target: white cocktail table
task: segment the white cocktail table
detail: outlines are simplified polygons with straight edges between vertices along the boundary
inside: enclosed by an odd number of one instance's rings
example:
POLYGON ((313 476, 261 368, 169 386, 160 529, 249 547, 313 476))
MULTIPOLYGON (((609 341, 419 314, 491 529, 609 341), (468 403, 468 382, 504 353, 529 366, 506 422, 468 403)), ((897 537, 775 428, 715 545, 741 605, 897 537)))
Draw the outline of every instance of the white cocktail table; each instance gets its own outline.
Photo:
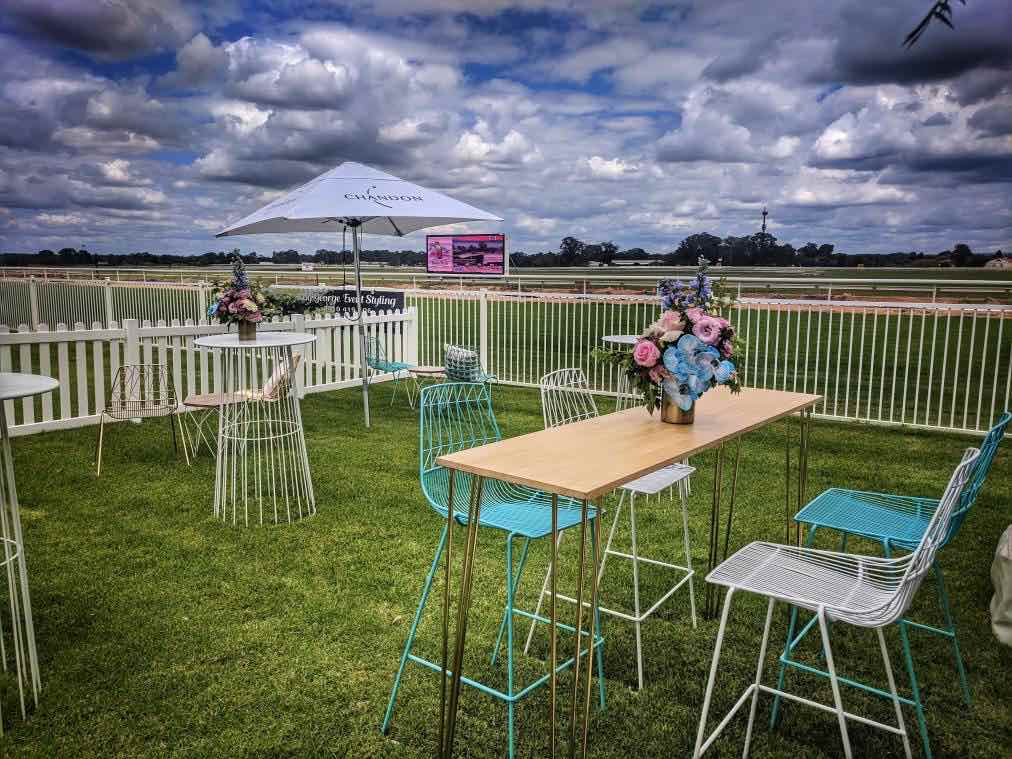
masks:
POLYGON ((258 332, 255 340, 243 341, 234 333, 199 338, 193 342, 197 347, 221 350, 224 364, 222 398, 242 397, 242 402, 223 403, 219 408, 218 445, 215 485, 214 514, 223 521, 238 525, 290 522, 316 513, 315 499, 305 443, 296 379, 297 364, 292 347, 315 342, 313 333, 258 332))
MULTIPOLYGON (((3 648, 3 669, 8 672, 8 656, 12 655, 18 687, 22 717, 26 717, 25 690, 29 681, 36 706, 41 685, 31 606, 26 562, 20 517, 5 401, 22 398, 49 392, 59 387, 58 381, 52 377, 20 373, 0 372, 0 437, 2 441, 0 459, 0 496, 2 500, 0 511, 0 528, 3 551, 0 566, 6 571, 11 619, 11 643, 3 648)), ((0 734, 2 734, 2 716, 0 716, 0 734)))

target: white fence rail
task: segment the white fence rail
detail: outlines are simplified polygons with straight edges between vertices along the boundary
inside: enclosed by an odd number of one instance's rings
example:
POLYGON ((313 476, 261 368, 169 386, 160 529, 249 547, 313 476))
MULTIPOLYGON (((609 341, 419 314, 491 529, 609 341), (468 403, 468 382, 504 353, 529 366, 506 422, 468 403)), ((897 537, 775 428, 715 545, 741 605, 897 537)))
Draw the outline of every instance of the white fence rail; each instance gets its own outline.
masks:
MULTIPOLYGON (((130 319, 107 328, 97 321, 89 329, 79 322, 71 330, 61 323, 52 332, 43 324, 36 332, 26 329, 13 333, 0 326, 0 371, 23 371, 55 377, 61 382, 58 390, 40 397, 4 402, 4 410, 14 435, 95 424, 118 368, 123 364, 154 363, 169 365, 179 400, 190 394, 220 391, 222 379, 219 353, 193 347, 195 337, 227 331, 225 326, 176 321, 151 323, 130 319)), ((297 315, 290 320, 262 323, 259 329, 307 331, 316 335, 316 341, 298 350, 304 355, 296 377, 299 392, 318 392, 357 385, 361 381, 356 322, 339 318, 309 319, 297 315)), ((410 309, 400 312, 365 316, 368 335, 382 339, 390 359, 416 363, 416 314, 410 309)), ((372 381, 389 380, 389 375, 377 375, 372 381)))
MULTIPOLYGON (((747 346, 735 360, 747 386, 818 393, 825 397, 815 411, 825 417, 965 431, 983 431, 1009 406, 1012 371, 1012 306, 881 302, 815 303, 803 301, 744 299, 728 314, 747 346)), ((487 369, 505 383, 534 386, 544 373, 563 367, 583 367, 597 391, 616 393, 620 379, 615 367, 599 365, 589 353, 608 334, 638 334, 658 313, 657 299, 640 297, 414 291, 407 300, 419 313, 419 358, 425 364, 439 364, 446 343, 467 344, 479 350, 487 369)))

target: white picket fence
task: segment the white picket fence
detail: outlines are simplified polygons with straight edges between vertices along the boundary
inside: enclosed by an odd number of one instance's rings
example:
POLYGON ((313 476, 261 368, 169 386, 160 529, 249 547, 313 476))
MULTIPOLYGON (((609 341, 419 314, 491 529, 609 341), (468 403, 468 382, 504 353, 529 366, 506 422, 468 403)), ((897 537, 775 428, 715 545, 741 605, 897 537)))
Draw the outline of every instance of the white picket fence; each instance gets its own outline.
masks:
MULTIPOLYGON (((152 322, 128 319, 107 328, 97 321, 89 329, 79 322, 70 329, 61 324, 51 331, 43 323, 38 330, 23 329, 13 333, 0 325, 0 371, 23 371, 55 377, 61 385, 57 391, 38 397, 4 402, 4 409, 13 435, 96 424, 117 371, 122 364, 155 363, 169 366, 178 397, 221 390, 222 376, 220 353, 193 347, 194 338, 228 331, 225 325, 196 324, 192 319, 152 322)), ((295 378, 300 393, 320 392, 354 386, 361 382, 356 322, 340 318, 310 319, 297 315, 290 319, 261 323, 260 330, 288 330, 313 333, 317 340, 298 350, 304 355, 295 378)), ((403 312, 369 315, 364 318, 368 335, 379 337, 384 344, 389 359, 417 363, 416 313, 409 308, 403 312)), ((372 377, 373 383, 388 380, 392 376, 383 373, 372 377)))

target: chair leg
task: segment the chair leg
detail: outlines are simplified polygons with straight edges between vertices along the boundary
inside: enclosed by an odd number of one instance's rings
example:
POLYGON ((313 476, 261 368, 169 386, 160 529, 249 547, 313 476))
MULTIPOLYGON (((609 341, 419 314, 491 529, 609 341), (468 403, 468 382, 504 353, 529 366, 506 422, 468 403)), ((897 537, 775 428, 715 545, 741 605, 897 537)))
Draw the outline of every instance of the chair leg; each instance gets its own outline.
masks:
MULTIPOLYGON (((609 534, 608 540, 604 550, 598 576, 598 582, 600 582, 603 576, 606 563, 620 517, 621 511, 627 491, 623 490, 616 508, 609 534)), ((631 492, 629 497, 632 498, 631 492)))
POLYGON ((893 702, 899 728, 902 732, 902 738, 906 759, 911 759, 912 754, 910 743, 905 724, 888 653, 884 637, 883 629, 880 626, 876 631, 883 660, 886 671, 889 687, 893 702))
POLYGON ((173 428, 174 440, 175 438, 175 425, 178 424, 180 441, 182 445, 184 456, 184 460, 187 466, 190 466, 190 456, 187 447, 187 443, 181 415, 177 412, 172 414, 173 420, 173 428))
POLYGON ((690 611, 693 629, 697 629, 697 622, 695 598, 694 585, 694 576, 692 566, 688 520, 687 485, 687 478, 680 483, 686 483, 685 487, 679 487, 680 495, 684 545, 686 565, 690 573, 688 583, 689 587, 690 607, 690 611))
MULTIPOLYGON (((504 612, 497 637, 496 644, 491 657, 491 663, 494 667, 508 624, 512 630, 510 598, 515 598, 528 555, 530 540, 525 538, 515 578, 507 577, 507 600, 509 609, 504 612)), ((507 538, 507 551, 512 552, 511 543, 513 537, 511 533, 507 538)), ((512 565, 511 553, 507 558, 507 563, 512 565)))
POLYGON ((954 656, 964 702, 969 706, 971 702, 971 697, 969 689, 954 622, 952 617, 942 571, 937 559, 933 563, 933 570, 936 578, 939 598, 943 613, 946 631, 952 642, 954 656))
POLYGON ((419 623, 431 589, 440 559, 447 542, 447 529, 444 525, 433 561, 424 583, 421 595, 400 660, 389 699, 387 708, 381 729, 384 734, 388 733, 391 722, 402 675, 410 654, 419 623))
POLYGON ((836 711, 846 759, 852 759, 852 753, 842 701, 840 690, 830 644, 828 624, 824 608, 820 607, 818 611, 818 617, 821 636, 834 699, 834 704, 836 711))
POLYGON ((756 712, 764 660, 765 660, 775 600, 770 597, 767 612, 757 665, 753 691, 743 753, 743 759, 747 759, 749 752, 752 733, 756 712))
MULTIPOLYGON (((513 535, 509 534, 506 540, 506 564, 505 568, 506 590, 506 612, 504 620, 507 639, 507 693, 510 698, 507 702, 508 752, 508 759, 513 759, 515 750, 514 737, 514 719, 515 705, 512 697, 514 692, 513 665, 513 616, 514 594, 522 566, 518 568, 516 581, 513 576, 513 535)), ((499 648, 498 640, 493 656, 493 664, 499 648)))
POLYGON ((178 457, 178 445, 174 421, 172 418, 173 414, 169 414, 167 418, 168 419, 170 428, 173 445, 174 457, 178 457))
POLYGON ((102 456, 104 436, 104 419, 105 415, 103 412, 100 416, 100 421, 98 438, 97 451, 96 473, 96 477, 100 477, 101 473, 102 456))
POLYGON ((731 586, 727 591, 719 625, 717 637, 704 697, 703 706, 697 733, 695 747, 693 753, 693 759, 699 759, 701 752, 710 705, 723 642, 727 620, 732 598, 735 589, 731 586))
POLYGON ((643 689, 643 668, 640 611, 639 574, 639 564, 635 510, 635 494, 630 492, 629 509, 631 532, 631 548, 634 588, 634 617, 638 686, 639 691, 643 689))
MULTIPOLYGON (((536 605, 534 613, 534 617, 531 621, 524 647, 524 654, 528 655, 536 627, 537 621, 536 617, 540 616, 545 596, 548 594, 548 586, 550 579, 550 567, 546 572, 536 605)), ((557 538, 556 545, 556 552, 561 544, 564 532, 560 531, 557 538)))
MULTIPOLYGON (((783 658, 786 659, 790 658, 793 648, 794 631, 797 625, 798 611, 797 607, 792 606, 789 620, 787 636, 783 658)), ((771 709, 770 728, 774 729, 779 722, 782 697, 778 694, 774 698, 771 709)), ((782 660, 779 665, 777 684, 777 690, 783 690, 786 670, 787 666, 782 660)), ((805 547, 811 547, 814 542, 817 526, 811 525, 807 533, 805 543, 805 547)))
POLYGON ((912 696, 925 755, 928 759, 932 757, 923 706, 920 694, 919 686, 913 664, 909 643, 907 625, 901 620, 898 624, 903 650, 904 660, 910 682, 912 696))
MULTIPOLYGON (((604 711, 606 707, 605 676, 603 662, 603 645, 594 648, 597 642, 595 637, 602 636, 600 610, 599 604, 600 600, 600 588, 598 594, 598 603, 594 608, 594 624, 595 636, 591 638, 590 643, 592 650, 596 650, 596 654, 598 674, 599 710, 604 711)), ((592 555, 594 562, 598 561, 598 553, 601 549, 600 542, 600 525, 596 517, 591 531, 592 549, 592 555)), ((592 677, 593 671, 589 670, 587 675, 592 677)), ((603 554, 600 558, 603 562, 603 554)), ((600 573, 598 577, 600 583, 600 573)))

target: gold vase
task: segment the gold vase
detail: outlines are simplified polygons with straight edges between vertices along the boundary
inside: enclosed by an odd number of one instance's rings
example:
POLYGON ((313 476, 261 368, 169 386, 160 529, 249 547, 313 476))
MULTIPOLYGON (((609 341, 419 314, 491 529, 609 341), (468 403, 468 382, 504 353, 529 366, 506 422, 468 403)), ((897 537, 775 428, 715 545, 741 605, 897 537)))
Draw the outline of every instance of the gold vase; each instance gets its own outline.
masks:
POLYGON ((663 422, 674 424, 693 424, 695 405, 687 411, 683 410, 664 392, 661 407, 661 418, 663 422))
POLYGON ((257 324, 254 322, 242 320, 238 322, 238 332, 239 340, 244 342, 256 340, 257 324))

